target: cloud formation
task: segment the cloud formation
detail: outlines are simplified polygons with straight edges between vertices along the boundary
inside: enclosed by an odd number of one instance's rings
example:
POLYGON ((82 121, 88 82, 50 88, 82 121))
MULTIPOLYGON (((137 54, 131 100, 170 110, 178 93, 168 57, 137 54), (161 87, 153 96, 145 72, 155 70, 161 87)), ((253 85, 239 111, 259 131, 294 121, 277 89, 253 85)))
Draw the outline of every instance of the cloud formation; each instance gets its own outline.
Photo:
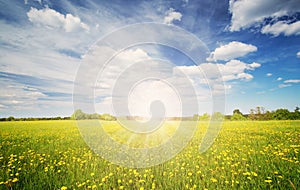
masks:
POLYGON ((232 60, 224 64, 206 63, 201 64, 198 66, 178 66, 175 68, 179 69, 186 74, 192 77, 194 75, 195 75, 201 70, 204 72, 206 77, 211 80, 224 81, 228 81, 240 79, 245 80, 250 80, 254 77, 253 76, 245 71, 250 70, 254 70, 262 65, 258 64, 260 63, 255 63, 247 64, 241 61, 237 60, 232 60), (221 76, 216 72, 220 71, 221 76), (220 77, 222 78, 217 78, 220 77))
POLYGON ((300 21, 293 23, 290 24, 285 21, 279 21, 272 25, 267 25, 262 28, 261 33, 266 34, 271 34, 274 36, 278 36, 281 34, 285 35, 286 36, 296 35, 300 35, 300 21))
POLYGON ((233 41, 225 45, 221 45, 221 46, 215 49, 215 51, 210 54, 209 58, 207 58, 207 61, 213 61, 222 60, 226 61, 247 55, 249 53, 257 51, 257 47, 253 45, 240 42, 236 41, 233 41))
POLYGON ((41 9, 39 10, 35 8, 31 7, 30 11, 27 12, 27 14, 29 21, 35 24, 55 29, 61 29, 61 28, 66 32, 72 32, 76 31, 81 30, 89 31, 89 26, 86 24, 82 22, 80 18, 71 14, 68 14, 64 15, 52 9, 48 8, 41 9))
POLYGON ((181 21, 182 15, 181 13, 176 11, 172 8, 171 8, 165 13, 167 14, 164 18, 164 23, 167 24, 171 24, 174 22, 172 21, 178 20, 176 21, 181 21))
POLYGON ((289 80, 285 80, 284 83, 300 83, 300 80, 296 79, 293 79, 289 80))
POLYGON ((297 57, 300 58, 300 51, 298 52, 297 53, 297 57))
POLYGON ((270 19, 276 23, 272 25, 267 25, 262 28, 261 32, 267 34, 265 33, 270 33, 274 35, 279 35, 281 32, 285 35, 299 35, 299 23, 293 23, 291 18, 289 23, 280 21, 279 19, 284 16, 291 16, 296 13, 300 11, 300 4, 298 0, 288 0, 284 1, 278 0, 263 0, 265 1, 257 0, 241 0, 237 1, 233 0, 230 0, 229 10, 232 15, 231 20, 231 24, 229 28, 230 31, 239 31, 242 29, 246 29, 252 27, 258 27, 262 25, 265 25, 266 19, 270 19))
POLYGON ((267 73, 266 76, 268 77, 272 76, 272 73, 267 73))

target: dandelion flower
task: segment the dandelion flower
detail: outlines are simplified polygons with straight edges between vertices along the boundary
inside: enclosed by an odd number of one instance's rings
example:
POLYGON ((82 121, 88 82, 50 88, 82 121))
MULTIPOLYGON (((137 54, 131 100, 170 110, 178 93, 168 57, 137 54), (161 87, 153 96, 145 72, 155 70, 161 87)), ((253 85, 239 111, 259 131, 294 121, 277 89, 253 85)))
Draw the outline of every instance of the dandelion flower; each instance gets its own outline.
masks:
POLYGON ((18 181, 18 180, 19 179, 15 178, 11 181, 14 183, 18 181))

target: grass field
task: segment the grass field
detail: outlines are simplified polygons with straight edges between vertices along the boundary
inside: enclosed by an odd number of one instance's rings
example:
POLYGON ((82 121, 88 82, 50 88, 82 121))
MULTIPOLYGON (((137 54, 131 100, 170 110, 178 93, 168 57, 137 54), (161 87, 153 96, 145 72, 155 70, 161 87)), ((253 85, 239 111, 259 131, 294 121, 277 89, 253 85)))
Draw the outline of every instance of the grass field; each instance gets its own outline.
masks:
MULTIPOLYGON (((203 154, 199 154, 199 146, 208 122, 200 122, 194 137, 185 149, 174 158, 160 165, 142 169, 133 169, 119 166, 109 163, 92 152, 82 139, 74 121, 25 121, 21 122, 0 122, 0 189, 300 189, 300 153, 300 121, 262 121, 224 122, 219 135, 212 147, 203 154)), ((117 123, 114 122, 106 122, 104 126, 113 128, 117 123)))

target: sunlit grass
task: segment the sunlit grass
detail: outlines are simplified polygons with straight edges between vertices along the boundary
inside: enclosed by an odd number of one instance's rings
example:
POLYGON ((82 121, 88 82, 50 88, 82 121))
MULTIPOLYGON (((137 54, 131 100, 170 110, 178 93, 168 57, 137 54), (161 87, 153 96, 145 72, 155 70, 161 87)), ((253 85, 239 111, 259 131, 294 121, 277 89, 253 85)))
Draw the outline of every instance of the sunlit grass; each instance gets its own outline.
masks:
MULTIPOLYGON (((0 122, 0 189, 291 189, 300 187, 299 177, 300 173, 299 157, 300 141, 300 121, 268 121, 254 122, 250 121, 240 122, 224 122, 221 132, 212 147, 203 154, 199 154, 199 145, 206 129, 208 122, 200 122, 193 139, 183 151, 175 157, 163 164, 149 168, 137 169, 122 167, 109 163, 92 152, 82 139, 74 121, 36 121, 32 122, 0 122)), ((115 131, 121 130, 116 122, 103 122, 103 126, 106 132, 121 142, 129 142, 123 139, 129 138, 130 134, 123 136, 115 131)), ((153 146, 160 142, 158 137, 149 144, 153 146)), ((134 144, 138 142, 139 137, 130 143, 134 144)), ((168 135, 173 134, 174 130, 169 130, 168 135)), ((152 134, 157 136, 161 133, 152 134)))

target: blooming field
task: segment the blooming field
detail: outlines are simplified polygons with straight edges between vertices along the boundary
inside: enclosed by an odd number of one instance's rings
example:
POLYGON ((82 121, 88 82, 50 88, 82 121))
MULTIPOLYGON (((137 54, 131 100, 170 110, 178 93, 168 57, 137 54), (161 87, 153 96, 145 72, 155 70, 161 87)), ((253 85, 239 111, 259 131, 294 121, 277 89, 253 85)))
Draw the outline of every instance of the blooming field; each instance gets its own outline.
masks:
MULTIPOLYGON (((76 121, 38 121, 26 122, 0 122, 0 189, 271 189, 300 189, 300 162, 300 121, 258 121, 224 122, 220 133, 212 147, 206 153, 199 154, 199 145, 204 134, 208 123, 200 122, 194 137, 185 149, 175 157, 161 165, 142 169, 127 168, 115 165, 101 158, 91 151, 82 139, 76 125, 76 121)), ((117 125, 115 121, 104 125, 112 128, 117 125)))

